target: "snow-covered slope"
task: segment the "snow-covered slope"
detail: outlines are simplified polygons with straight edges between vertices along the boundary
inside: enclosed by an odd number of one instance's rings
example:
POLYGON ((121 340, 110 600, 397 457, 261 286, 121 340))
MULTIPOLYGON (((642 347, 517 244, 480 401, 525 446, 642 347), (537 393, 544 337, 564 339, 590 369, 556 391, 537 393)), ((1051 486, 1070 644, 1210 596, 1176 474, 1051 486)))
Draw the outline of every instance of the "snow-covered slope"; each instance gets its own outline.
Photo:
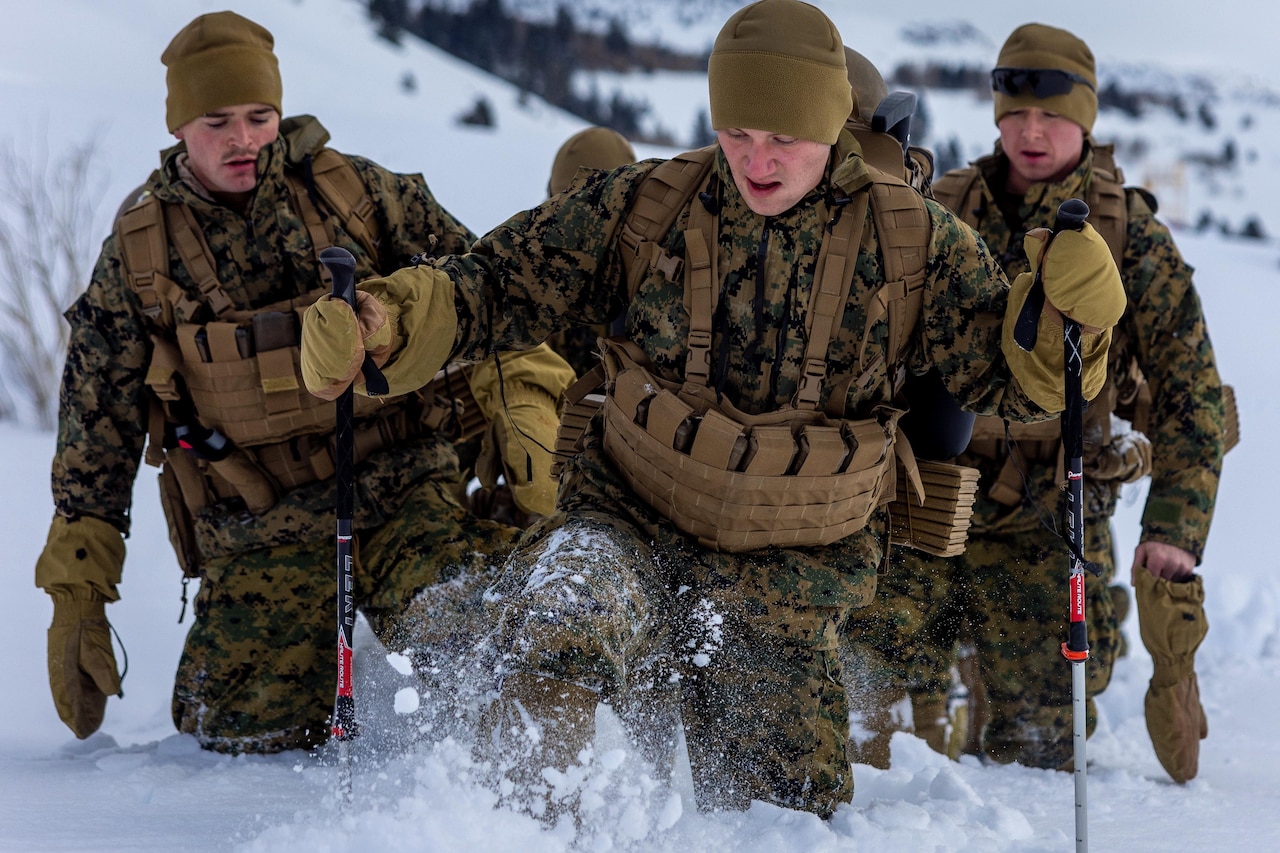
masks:
MULTIPOLYGON (((570 849, 566 836, 499 809, 477 780, 465 744, 410 748, 418 718, 395 712, 396 691, 412 686, 362 628, 358 633, 358 695, 366 732, 360 741, 355 808, 342 815, 332 795, 334 777, 329 754, 231 758, 205 753, 172 732, 167 699, 186 626, 178 624, 181 586, 158 506, 152 470, 144 469, 135 490, 135 523, 120 601, 110 612, 130 657, 125 700, 111 699, 102 733, 77 743, 56 718, 46 685, 44 643, 51 608, 30 575, 52 512, 47 479, 54 436, 0 424, 0 529, 5 546, 7 651, 0 711, 0 850, 255 851, 558 851, 570 849)), ((422 45, 392 48, 374 37, 359 3, 348 0, 117 0, 48 0, 5 6, 5 47, 0 56, 0 143, 51 156, 91 137, 108 182, 103 215, 152 168, 164 146, 162 48, 193 15, 233 6, 275 33, 285 79, 286 111, 317 114, 332 131, 335 145, 400 169, 423 172, 441 200, 476 231, 542 198, 552 153, 582 123, 535 101, 521 107, 514 89, 422 45), (483 95, 494 105, 499 124, 492 132, 459 127, 454 119, 483 95), (418 81, 415 93, 400 88, 406 72, 418 81)), ((1280 308, 1280 277, 1273 246, 1179 232, 1178 241, 1196 272, 1223 373, 1240 393, 1243 442, 1229 457, 1204 566, 1211 626, 1198 667, 1210 724, 1198 779, 1183 788, 1169 783, 1152 754, 1142 719, 1142 697, 1151 669, 1132 620, 1127 626, 1131 650, 1102 699, 1099 732, 1089 743, 1090 834, 1095 850, 1280 850, 1280 744, 1273 719, 1280 697, 1280 569, 1265 533, 1275 526, 1271 495, 1280 467, 1267 439, 1280 418, 1268 365, 1276 356, 1269 320, 1280 308)), ((574 849, 654 851, 1063 851, 1073 846, 1072 777, 1050 772, 944 761, 908 735, 894 739, 892 770, 856 767, 856 801, 826 821, 761 804, 744 814, 698 815, 683 763, 671 792, 656 789, 604 715, 591 784, 604 794, 574 849)), ((1175 71, 1234 65, 1235 43, 1208 41, 1219 22, 1185 15, 1182 23, 1206 32, 1205 54, 1195 56, 1175 40, 1145 39, 1143 51, 1175 71)), ((826 2, 849 42, 862 50, 881 19, 889 33, 934 11, 927 2, 873 12, 851 2, 826 2)), ((977 154, 995 137, 986 105, 932 95, 932 123, 961 133, 977 154)), ((1275 126, 1259 116, 1251 136, 1258 157, 1240 169, 1241 199, 1269 199, 1280 187, 1271 147, 1275 126)), ((1136 490, 1116 518, 1122 567, 1135 546, 1141 494, 1136 490)), ((993 47, 1026 15, 1026 6, 996 3, 1004 22, 981 24, 993 47)), ((1178 133, 1176 125, 1113 124, 1105 132, 1157 138, 1178 133)), ((654 83, 654 104, 694 103, 700 95, 695 80, 682 94, 654 83)), ((1101 29, 1096 4, 1082 3, 1078 29, 1101 29)), ((1103 65, 1129 55, 1097 47, 1103 65)), ((726 9, 722 4, 702 37, 709 41, 726 9)), ((670 30, 691 38, 701 24, 685 23, 670 30)), ((1218 145, 1187 132, 1187 144, 1218 145)), ((106 232, 84 236, 91 250, 106 232)), ((1255 14, 1249 30, 1269 28, 1255 14)))

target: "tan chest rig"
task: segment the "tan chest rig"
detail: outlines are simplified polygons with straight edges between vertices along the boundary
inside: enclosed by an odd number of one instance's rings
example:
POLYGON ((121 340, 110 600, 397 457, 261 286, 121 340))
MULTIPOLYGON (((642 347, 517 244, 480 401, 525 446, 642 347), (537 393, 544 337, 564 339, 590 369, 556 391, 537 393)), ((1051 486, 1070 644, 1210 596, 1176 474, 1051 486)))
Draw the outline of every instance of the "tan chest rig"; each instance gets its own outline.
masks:
MULTIPOLYGON (((901 361, 921 307, 930 223, 919 193, 878 170, 874 184, 859 193, 822 242, 808 314, 808 341, 803 374, 793 403, 776 412, 749 416, 717 398, 708 384, 716 283, 716 218, 694 199, 713 168, 715 147, 682 155, 658 166, 642 186, 623 230, 624 260, 630 294, 654 270, 672 279, 682 271, 691 320, 683 384, 654 377, 640 348, 629 341, 603 340, 604 395, 587 394, 598 386, 598 377, 586 377, 567 393, 569 405, 558 448, 571 451, 593 407, 604 404, 604 448, 630 487, 648 504, 706 547, 734 553, 762 548, 826 545, 860 531, 877 509, 895 500, 899 473, 913 487, 915 503, 925 498, 920 469, 897 425, 903 411, 888 404, 876 405, 871 418, 851 419, 817 409, 827 370, 826 352, 848 299, 868 204, 871 208, 885 257, 885 284, 871 297, 867 327, 887 317, 890 328, 888 376, 901 376, 901 361), (686 205, 690 212, 683 259, 670 258, 661 248, 676 215, 686 205)), ((863 364, 861 376, 844 381, 873 381, 874 370, 863 364)))
MULTIPOLYGON (((330 290, 323 286, 300 297, 250 310, 237 310, 216 276, 213 256, 190 208, 148 195, 123 213, 116 228, 126 275, 149 322, 153 351, 145 382, 152 393, 146 463, 162 467, 161 492, 173 542, 187 576, 198 576, 200 555, 189 519, 212 503, 240 497, 251 514, 266 512, 285 491, 334 476, 334 406, 308 393, 301 380, 299 331, 303 311, 330 290), (178 450, 184 436, 212 431, 226 439, 220 457, 178 450), (170 243, 200 290, 199 299, 191 298, 168 276, 170 243), (198 316, 201 305, 207 305, 217 319, 206 323, 178 322, 176 318, 198 316)), ((377 451, 429 430, 442 431, 455 441, 481 434, 485 425, 462 366, 450 365, 419 393, 391 398, 355 397, 354 460, 358 463, 377 451)), ((314 158, 311 174, 320 197, 372 258, 377 258, 376 221, 364 185, 349 159, 324 148, 314 158)), ((319 213, 301 176, 288 169, 286 178, 294 208, 302 217, 317 253, 334 243, 333 225, 319 213)))

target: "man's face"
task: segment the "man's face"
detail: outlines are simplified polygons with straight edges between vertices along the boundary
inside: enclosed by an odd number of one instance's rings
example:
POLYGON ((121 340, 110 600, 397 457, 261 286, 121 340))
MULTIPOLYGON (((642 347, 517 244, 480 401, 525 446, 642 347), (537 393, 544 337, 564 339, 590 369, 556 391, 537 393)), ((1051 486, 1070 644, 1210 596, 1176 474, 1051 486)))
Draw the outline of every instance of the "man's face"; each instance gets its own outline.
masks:
POLYGON ((831 145, 758 130, 731 128, 717 131, 717 136, 738 188, 751 210, 762 216, 771 216, 783 213, 792 207, 821 181, 830 155, 831 145))
POLYGON ((1011 164, 1007 185, 1009 192, 1024 193, 1030 185, 1037 182, 1054 183, 1066 177, 1079 164, 1083 149, 1084 131, 1082 127, 1064 116, 1037 108, 1024 108, 1007 112, 998 123, 1002 147, 1011 164))
POLYGON ((193 119, 173 133, 178 139, 186 142, 190 168, 206 189, 213 193, 245 193, 253 190, 257 182, 256 163, 259 151, 274 140, 278 134, 280 116, 273 107, 262 104, 246 104, 221 108, 193 119))

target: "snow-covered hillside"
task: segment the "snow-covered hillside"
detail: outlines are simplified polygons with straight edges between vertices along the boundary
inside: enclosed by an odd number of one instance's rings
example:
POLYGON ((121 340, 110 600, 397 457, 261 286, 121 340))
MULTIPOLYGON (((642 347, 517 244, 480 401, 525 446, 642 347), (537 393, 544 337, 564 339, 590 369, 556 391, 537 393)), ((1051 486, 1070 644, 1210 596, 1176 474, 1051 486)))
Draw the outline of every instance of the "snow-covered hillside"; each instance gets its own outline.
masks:
MULTIPOLYGON (((144 469, 135 489, 135 520, 120 602, 109 613, 130 655, 125 699, 111 699, 101 733, 78 743, 58 721, 48 694, 44 655, 50 603, 30 582, 52 510, 47 481, 54 436, 0 424, 0 523, 9 588, 4 690, 0 696, 0 851, 528 851, 748 851, 752 853, 831 851, 1064 851, 1073 846, 1073 780, 1066 774, 943 760, 909 735, 894 739, 892 770, 855 767, 857 797, 830 820, 758 804, 745 814, 699 815, 683 761, 670 791, 654 787, 604 714, 590 783, 604 793, 577 843, 492 805, 493 796, 478 783, 465 744, 407 747, 419 718, 395 709, 396 692, 412 685, 362 627, 357 634, 360 714, 365 723, 353 810, 342 814, 334 799, 331 754, 232 758, 206 753, 172 730, 168 697, 186 625, 179 624, 181 577, 168 544, 151 469, 144 469)), ((542 198, 553 152, 582 123, 534 100, 522 105, 516 90, 423 44, 394 48, 377 39, 355 0, 45 0, 5 4, 5 44, 0 59, 0 145, 51 156, 93 138, 103 179, 102 227, 84 241, 93 252, 120 197, 146 175, 165 146, 162 49, 174 33, 198 13, 232 7, 273 31, 285 81, 285 111, 314 113, 331 129, 334 145, 406 171, 421 171, 444 204, 479 232, 542 198), (494 105, 498 123, 492 131, 461 127, 455 120, 483 95, 494 105), (418 82, 412 93, 401 86, 407 73, 418 82)), ((1263 535, 1276 525, 1270 495, 1280 467, 1267 439, 1280 420, 1274 379, 1262 367, 1276 356, 1268 319, 1280 310, 1280 276, 1273 244, 1227 240, 1179 229, 1175 236, 1196 273, 1223 374, 1240 395, 1243 442, 1229 457, 1204 565, 1211 629, 1198 660, 1210 728, 1196 781, 1177 787, 1161 772, 1145 732, 1141 701, 1151 669, 1132 616, 1126 627, 1131 650, 1101 700, 1099 732, 1089 743, 1090 836, 1095 850, 1280 850, 1280 743, 1273 718, 1280 703, 1280 565, 1263 535)), ((1134 13, 1126 6, 1081 1, 1047 22, 1070 27, 1094 42, 1101 64, 1159 60, 1170 74, 1235 72, 1266 79, 1267 62, 1237 55, 1239 43, 1274 31, 1280 12, 1255 10, 1236 40, 1213 40, 1232 6, 1162 8, 1160 30, 1141 28, 1141 49, 1123 50, 1113 30, 1134 13), (1204 34, 1197 40, 1165 35, 1188 27, 1204 34)), ((906 46, 873 56, 872 38, 920 20, 953 20, 956 6, 922 2, 899 8, 833 0, 824 3, 850 43, 883 64, 908 57, 906 46)), ((1251 131, 1235 137, 1258 151, 1218 193, 1243 214, 1280 190, 1274 118, 1257 106, 1251 131)), ((976 155, 996 137, 987 104, 929 94, 932 125, 960 134, 976 155)), ((1124 123, 1105 115, 1098 134, 1149 138, 1151 146, 1220 148, 1224 135, 1201 137, 1173 123, 1124 123)), ((671 128, 685 130, 704 92, 697 81, 643 80, 671 128)), ((970 9, 991 50, 1027 15, 1027 6, 998 2, 970 9)), ((673 38, 710 40, 733 0, 701 0, 717 10, 706 22, 659 26, 673 38)), ((1134 490, 1116 520, 1122 568, 1135 546, 1142 491, 1134 490)), ((1238 126, 1245 107, 1229 116, 1224 106, 1219 134, 1238 126)), ((1124 159, 1133 181, 1147 168, 1124 159)))

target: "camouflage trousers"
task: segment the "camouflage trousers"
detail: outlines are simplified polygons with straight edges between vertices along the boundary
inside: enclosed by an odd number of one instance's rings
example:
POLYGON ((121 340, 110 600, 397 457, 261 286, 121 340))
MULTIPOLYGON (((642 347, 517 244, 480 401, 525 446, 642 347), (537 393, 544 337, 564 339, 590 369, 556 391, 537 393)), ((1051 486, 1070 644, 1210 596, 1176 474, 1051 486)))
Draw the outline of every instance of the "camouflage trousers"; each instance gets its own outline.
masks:
MULTIPOLYGON (((1062 767, 1073 755, 1071 668, 1059 649, 1067 638, 1069 558, 1064 542, 1042 526, 1012 534, 988 535, 971 532, 965 554, 945 560, 907 549, 896 549, 879 579, 875 604, 850 620, 842 638, 846 653, 882 668, 877 675, 890 691, 908 690, 915 705, 946 701, 958 642, 973 643, 989 703, 989 720, 982 736, 984 753, 995 760, 1045 768, 1062 767)), ((1086 664, 1087 730, 1091 735, 1097 720, 1093 698, 1107 688, 1119 647, 1120 630, 1109 587, 1116 570, 1107 515, 1090 517, 1085 526, 1085 556, 1099 568, 1100 576, 1086 575, 1086 614, 1090 655, 1086 664)))
MULTIPOLYGON (((598 466, 594 484, 574 474, 560 492, 570 496, 564 511, 530 529, 488 599, 500 611, 498 641, 502 672, 530 674, 586 687, 616 710, 644 753, 669 767, 676 725, 683 723, 699 809, 743 809, 757 799, 826 816, 853 797, 853 781, 845 755, 848 713, 837 649, 837 627, 850 611, 871 601, 884 524, 825 548, 769 549, 743 554, 716 553, 691 542, 598 466)), ((549 736, 555 737, 555 720, 542 721, 549 736)))
MULTIPOLYGON (((274 546, 209 561, 194 602, 195 618, 179 662, 172 702, 173 719, 180 732, 193 734, 205 748, 227 753, 268 752, 317 746, 327 740, 336 684, 335 543, 331 540, 274 546)), ((354 574, 358 607, 382 642, 395 651, 409 651, 421 671, 426 658, 443 661, 486 632, 481 594, 493 581, 519 530, 472 517, 457 501, 453 476, 422 481, 410 489, 399 512, 382 526, 356 532, 354 574)))

